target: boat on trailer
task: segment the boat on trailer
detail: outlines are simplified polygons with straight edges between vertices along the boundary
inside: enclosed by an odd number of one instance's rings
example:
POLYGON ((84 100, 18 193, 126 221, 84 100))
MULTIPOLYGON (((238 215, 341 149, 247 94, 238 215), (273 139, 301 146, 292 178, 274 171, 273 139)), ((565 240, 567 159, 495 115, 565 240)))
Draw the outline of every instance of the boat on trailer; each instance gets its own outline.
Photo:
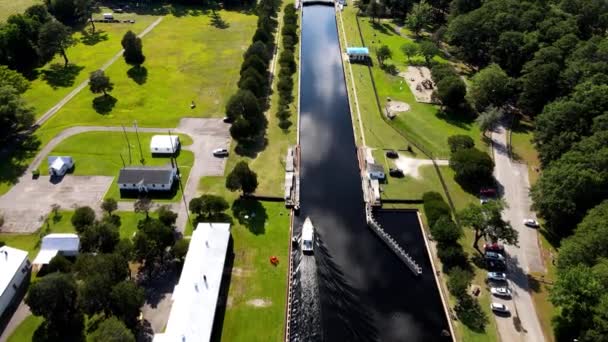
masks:
POLYGON ((311 221, 309 217, 307 217, 303 225, 302 236, 302 250, 304 254, 312 254, 313 252, 314 238, 314 228, 311 221))

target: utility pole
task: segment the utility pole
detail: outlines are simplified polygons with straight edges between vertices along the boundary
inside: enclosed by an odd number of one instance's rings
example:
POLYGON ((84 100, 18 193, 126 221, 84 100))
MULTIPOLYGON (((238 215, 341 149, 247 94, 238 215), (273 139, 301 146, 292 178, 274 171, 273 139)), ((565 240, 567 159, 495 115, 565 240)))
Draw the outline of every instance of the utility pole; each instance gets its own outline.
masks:
POLYGON ((144 161, 143 153, 139 137, 138 133, 138 129, 137 122, 138 121, 134 120, 134 125, 136 136, 138 143, 140 154, 140 162, 143 166, 145 163, 145 159, 144 161))
MULTIPOLYGON (((129 155, 129 165, 133 164, 132 163, 131 146, 128 137, 128 135, 124 126, 125 125, 120 125, 122 126, 124 135, 127 143, 129 155)), ((123 159, 123 163, 124 165, 124 161, 123 159)), ((122 159, 122 156, 121 157, 122 159)))
POLYGON ((182 184, 181 177, 177 161, 176 160, 175 155, 176 151, 174 146, 173 143, 171 132, 172 131, 168 130, 168 134, 170 138, 171 146, 173 153, 171 158, 172 162, 172 166, 176 167, 177 172, 179 185, 182 192, 182 201, 183 199, 186 214, 188 223, 192 224, 193 226, 189 212, 189 208, 187 202, 187 200, 185 194, 185 190, 182 184))

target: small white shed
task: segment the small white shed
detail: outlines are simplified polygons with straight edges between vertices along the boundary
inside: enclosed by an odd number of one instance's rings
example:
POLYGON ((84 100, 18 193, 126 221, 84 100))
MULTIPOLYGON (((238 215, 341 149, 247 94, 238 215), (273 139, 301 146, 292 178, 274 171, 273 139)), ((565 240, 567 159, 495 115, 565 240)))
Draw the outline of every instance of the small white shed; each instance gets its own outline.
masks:
POLYGON ((48 156, 49 174, 51 176, 56 176, 60 177, 63 176, 70 170, 74 167, 74 162, 71 156, 48 156))
POLYGON ((106 20, 112 20, 114 19, 113 14, 114 13, 103 13, 103 18, 106 20))
POLYGON ((169 135, 156 135, 152 137, 150 144, 150 149, 151 153, 156 154, 171 154, 175 153, 179 150, 180 146, 179 136, 169 135))
POLYGON ((67 233, 52 233, 54 234, 49 234, 43 237, 40 251, 32 263, 35 265, 43 265, 47 264, 58 254, 66 256, 75 256, 79 253, 80 242, 77 234, 67 233))

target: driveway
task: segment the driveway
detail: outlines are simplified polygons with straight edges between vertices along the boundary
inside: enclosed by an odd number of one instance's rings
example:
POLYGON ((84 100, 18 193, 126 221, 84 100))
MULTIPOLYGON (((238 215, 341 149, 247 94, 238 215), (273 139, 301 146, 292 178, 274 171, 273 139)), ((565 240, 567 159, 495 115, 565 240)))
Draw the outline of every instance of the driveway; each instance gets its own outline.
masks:
POLYGON ((504 126, 499 126, 492 134, 493 149, 495 164, 495 176, 500 184, 503 197, 509 206, 503 213, 503 218, 511 223, 514 228, 519 232, 519 246, 505 246, 508 253, 508 272, 509 284, 513 292, 513 299, 507 300, 494 298, 494 301, 503 303, 511 309, 512 317, 504 317, 496 316, 499 333, 502 341, 545 341, 544 337, 529 290, 527 274, 530 272, 545 271, 540 253, 537 230, 526 227, 523 223, 524 218, 535 218, 534 214, 530 211, 531 201, 529 194, 530 187, 526 165, 511 160, 507 150, 507 132, 504 126), (517 324, 517 317, 521 323, 521 327, 517 324))
POLYGON ((42 176, 34 180, 31 175, 22 177, 19 182, 6 194, 0 198, 0 212, 4 214, 5 222, 2 228, 2 232, 27 233, 35 232, 41 226, 45 216, 49 213, 53 204, 58 204, 63 208, 70 208, 78 206, 85 206, 97 207, 112 182, 113 177, 99 176, 67 176, 57 183, 51 182, 50 176, 42 176))

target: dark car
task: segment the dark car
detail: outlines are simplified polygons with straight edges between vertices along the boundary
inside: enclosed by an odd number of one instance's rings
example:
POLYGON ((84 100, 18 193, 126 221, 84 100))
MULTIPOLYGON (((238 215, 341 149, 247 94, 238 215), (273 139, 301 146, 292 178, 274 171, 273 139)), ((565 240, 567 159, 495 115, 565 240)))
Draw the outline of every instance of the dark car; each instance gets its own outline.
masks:
POLYGON ((395 159, 399 157, 397 152, 393 150, 389 150, 386 152, 386 156, 389 158, 395 159))
POLYGON ((403 171, 401 169, 395 168, 390 168, 389 170, 389 174, 393 177, 403 177, 404 175, 403 171))

